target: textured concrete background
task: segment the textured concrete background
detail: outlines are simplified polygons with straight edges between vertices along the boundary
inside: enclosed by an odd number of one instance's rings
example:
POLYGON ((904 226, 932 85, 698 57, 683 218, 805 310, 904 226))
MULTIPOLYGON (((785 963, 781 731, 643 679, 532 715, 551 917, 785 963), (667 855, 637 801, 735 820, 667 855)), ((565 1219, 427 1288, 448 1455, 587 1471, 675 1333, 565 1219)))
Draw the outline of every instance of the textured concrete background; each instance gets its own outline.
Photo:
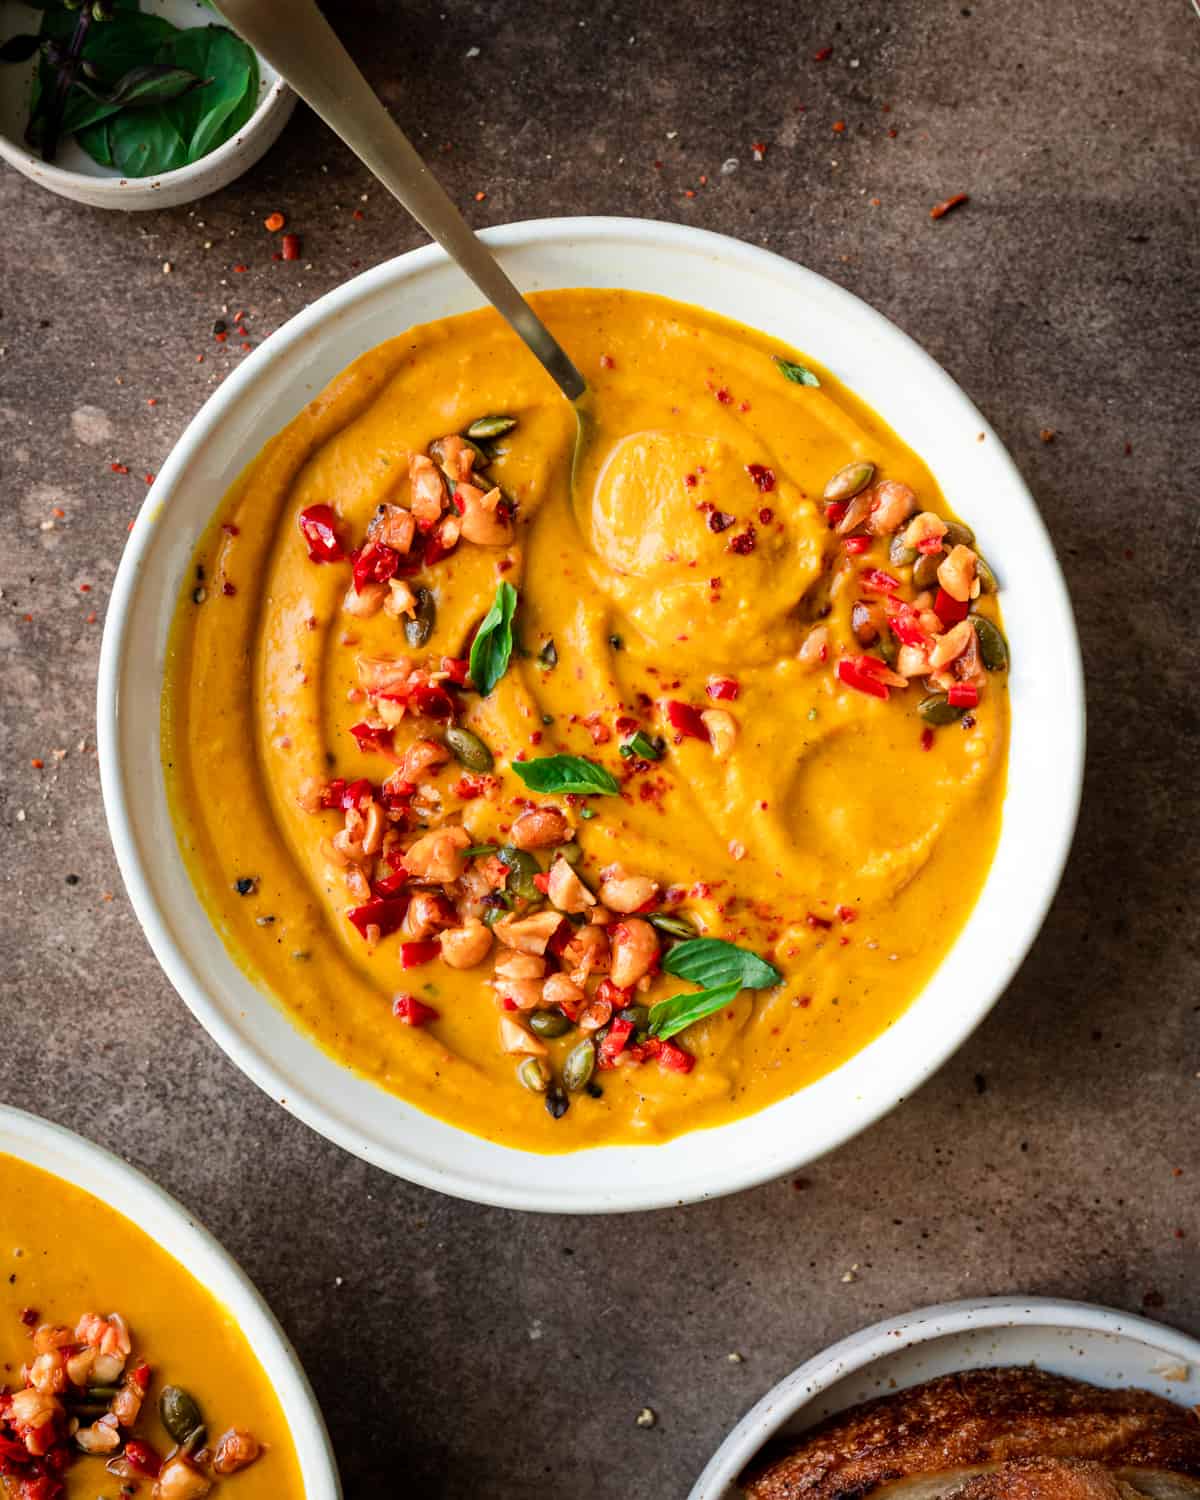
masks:
POLYGON ((0 1098, 59 1120, 118 1150, 198 1211, 256 1280, 296 1343, 327 1413, 350 1495, 680 1497, 728 1427, 772 1383, 824 1344, 873 1319, 934 1299, 1022 1289, 1137 1307, 1200 1334, 1195 859, 1196 217, 1197 20, 1185 0, 1131 7, 1118 0, 871 0, 864 4, 490 0, 347 1, 336 8, 345 40, 478 225, 577 211, 645 215, 706 226, 770 246, 857 291, 925 344, 992 419, 1039 498, 1071 583, 1088 663, 1091 739, 1082 825, 1062 891, 1036 948, 990 1020, 932 1082, 891 1117, 805 1174, 719 1203, 627 1219, 551 1220, 471 1207, 395 1181, 323 1143, 243 1079, 208 1040, 161 978, 123 895, 105 835, 94 752, 93 683, 106 600, 129 521, 172 441, 242 352, 209 332, 224 309, 246 308, 255 341, 350 274, 421 242, 412 224, 303 108, 267 159, 236 186, 192 208, 126 218, 65 204, 6 170, 0 173, 0 810, 9 854, 0 866, 0 1098), (301 264, 274 263, 261 218, 279 208, 305 240, 301 264), (971 204, 932 224, 930 205, 965 189, 971 204), (651 1431, 633 1425, 645 1404, 659 1415, 651 1431))

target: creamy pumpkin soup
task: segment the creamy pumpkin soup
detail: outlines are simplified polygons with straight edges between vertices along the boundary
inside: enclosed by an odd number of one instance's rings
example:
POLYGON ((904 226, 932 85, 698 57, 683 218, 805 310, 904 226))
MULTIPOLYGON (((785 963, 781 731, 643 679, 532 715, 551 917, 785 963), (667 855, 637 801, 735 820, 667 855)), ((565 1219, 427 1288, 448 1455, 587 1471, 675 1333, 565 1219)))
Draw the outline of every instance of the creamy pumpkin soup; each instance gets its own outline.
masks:
POLYGON ((488 310, 416 328, 361 357, 262 450, 224 501, 180 600, 164 700, 164 756, 184 857, 226 943, 245 969, 332 1055, 435 1115, 500 1142, 543 1151, 658 1140, 754 1111, 825 1074, 890 1025, 927 980, 975 902, 997 841, 1007 748, 1006 654, 992 572, 919 458, 839 382, 760 334, 663 298, 609 291, 566 291, 534 299, 589 381, 591 415, 576 463, 576 416, 498 318, 488 310))
POLYGON ((139 1495, 163 1500, 299 1500, 305 1491, 279 1403, 244 1338, 228 1313, 183 1268, 135 1225, 99 1200, 15 1158, 0 1154, 0 1495, 15 1500, 106 1500, 139 1495))

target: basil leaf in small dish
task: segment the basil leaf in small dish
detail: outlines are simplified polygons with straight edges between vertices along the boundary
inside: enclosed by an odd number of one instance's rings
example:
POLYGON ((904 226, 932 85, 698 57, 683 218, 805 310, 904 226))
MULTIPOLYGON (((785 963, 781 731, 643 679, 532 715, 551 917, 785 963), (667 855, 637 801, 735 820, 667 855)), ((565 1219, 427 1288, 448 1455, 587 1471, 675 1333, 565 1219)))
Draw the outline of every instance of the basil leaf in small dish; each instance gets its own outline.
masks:
POLYGON ((487 697, 508 669, 513 645, 512 622, 517 603, 517 591, 510 583, 502 582, 498 587, 493 604, 481 623, 471 647, 469 662, 470 679, 480 694, 487 697))
POLYGON ((620 790, 618 782, 606 769, 582 757, 558 754, 525 761, 512 761, 512 769, 530 790, 545 793, 572 793, 586 795, 618 795, 620 790))

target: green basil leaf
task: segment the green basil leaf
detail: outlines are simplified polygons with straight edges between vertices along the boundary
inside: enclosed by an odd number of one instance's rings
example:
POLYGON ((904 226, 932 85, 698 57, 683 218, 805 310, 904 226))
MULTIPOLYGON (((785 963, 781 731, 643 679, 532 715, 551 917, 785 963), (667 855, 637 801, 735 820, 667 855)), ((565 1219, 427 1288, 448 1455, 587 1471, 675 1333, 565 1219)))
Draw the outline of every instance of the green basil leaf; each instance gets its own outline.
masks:
POLYGON ((481 623, 472 645, 469 660, 469 675, 480 695, 488 696, 509 667, 513 643, 512 622, 517 602, 517 591, 510 583, 502 582, 498 587, 494 602, 481 623))
POLYGON ((726 984, 686 994, 680 994, 659 1002, 650 1007, 648 1032, 650 1036, 666 1040, 698 1021, 723 1009, 736 998, 742 987, 736 980, 726 984))
POLYGON ((810 387, 819 387, 821 383, 818 377, 806 367, 797 363, 787 361, 778 356, 774 356, 774 361, 785 378, 794 383, 810 387))
POLYGON ((740 987, 761 989, 781 982, 783 976, 775 967, 751 951, 720 939, 710 938, 691 938, 672 947, 662 959, 663 971, 707 988, 735 983, 740 987))
POLYGON ((512 761, 512 768, 526 786, 535 791, 546 793, 573 793, 585 795, 619 795, 620 788, 614 777, 604 768, 585 758, 559 754, 526 761, 512 761))
POLYGON ((199 159, 228 139, 245 123, 257 102, 258 81, 257 60, 254 51, 228 28, 216 24, 182 30, 160 54, 160 59, 188 69, 208 80, 206 87, 180 102, 172 117, 187 145, 189 162, 199 159))
POLYGON ((78 132, 76 138, 81 147, 101 165, 109 167, 115 166, 108 137, 108 119, 103 119, 78 132))
POLYGON ((156 176, 187 164, 186 145, 166 106, 157 106, 141 110, 121 111, 108 121, 108 140, 114 166, 126 177, 156 176))

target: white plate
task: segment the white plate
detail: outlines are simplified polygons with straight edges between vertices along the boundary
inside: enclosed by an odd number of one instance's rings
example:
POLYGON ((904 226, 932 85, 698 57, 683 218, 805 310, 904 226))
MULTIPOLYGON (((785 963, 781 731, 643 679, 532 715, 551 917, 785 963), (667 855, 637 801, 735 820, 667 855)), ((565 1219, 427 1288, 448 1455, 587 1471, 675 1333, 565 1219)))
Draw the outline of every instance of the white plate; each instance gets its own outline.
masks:
POLYGON ((760 1400, 729 1435, 692 1489, 689 1500, 738 1500, 737 1477, 770 1438, 799 1434, 832 1415, 867 1400, 952 1372, 984 1367, 1034 1364, 1045 1370, 1103 1386, 1145 1388, 1187 1407, 1200 1402, 1200 1341, 1140 1317, 1096 1305, 1059 1299, 994 1297, 932 1306, 857 1332, 802 1365, 760 1400))
MULTIPOLYGON (((195 163, 149 178, 127 178, 95 161, 71 138, 62 142, 55 163, 47 163, 27 148, 24 139, 35 67, 0 64, 0 156, 29 178, 61 196, 96 207, 135 210, 166 208, 196 200, 229 184, 260 159, 278 137, 294 109, 296 97, 266 60, 259 55, 259 99, 254 113, 238 133, 195 163)), ((221 23, 221 18, 201 0, 140 0, 143 12, 159 15, 181 28, 221 23)), ((0 42, 21 33, 37 33, 41 19, 39 11, 23 3, 0 4, 0 42)))
POLYGON ((8 1154, 68 1182, 99 1199, 130 1220, 175 1259, 230 1312, 261 1365, 279 1401, 297 1452, 306 1500, 341 1500, 341 1487, 332 1449, 318 1404, 292 1346, 260 1294, 227 1252, 181 1205, 141 1173, 80 1136, 22 1111, 0 1104, 0 1154, 8 1154))
POLYGON ((999 847, 980 900, 961 935, 919 998, 884 1034, 828 1076, 752 1117, 654 1146, 609 1147, 565 1156, 539 1156, 491 1143, 444 1124, 338 1065, 265 1000, 227 955, 179 859, 159 756, 160 699, 168 627, 192 550, 221 496, 260 447, 356 356, 409 325, 476 307, 479 295, 440 250, 429 246, 377 267, 322 298, 265 341, 212 395, 161 469, 136 523, 114 584, 101 653, 98 695, 99 754, 106 813, 122 873, 145 933, 170 980, 213 1037, 248 1075, 313 1127, 369 1161, 416 1182, 469 1199, 516 1208, 578 1213, 650 1208, 727 1193, 784 1174, 828 1151, 882 1115, 932 1073, 984 1016, 1014 974, 1044 919, 1070 846, 1080 790, 1084 741, 1083 688, 1078 646, 1065 584, 1033 501, 997 437, 952 380, 904 334, 851 294, 778 256, 711 233, 648 221, 592 218, 539 221, 492 230, 483 235, 522 288, 621 287, 673 296, 768 330, 818 358, 875 408, 928 463, 1004 578, 1013 726, 1008 792, 999 847))

